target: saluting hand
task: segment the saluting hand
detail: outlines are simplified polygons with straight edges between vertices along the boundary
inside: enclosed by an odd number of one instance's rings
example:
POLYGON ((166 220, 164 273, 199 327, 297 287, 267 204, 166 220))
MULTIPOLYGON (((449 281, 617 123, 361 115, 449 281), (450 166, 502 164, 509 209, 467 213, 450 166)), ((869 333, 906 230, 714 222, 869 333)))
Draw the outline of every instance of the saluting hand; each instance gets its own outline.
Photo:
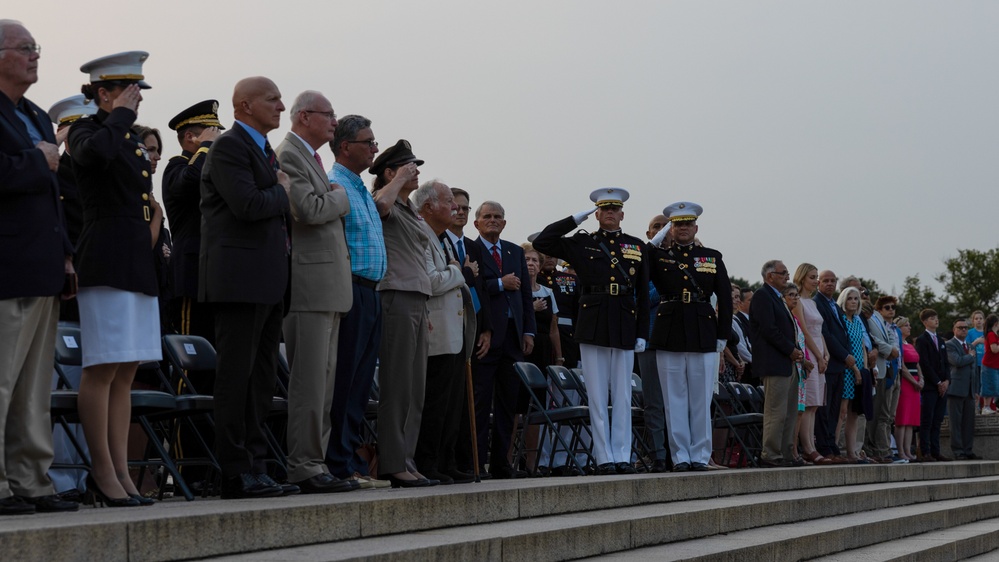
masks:
POLYGON ((208 142, 212 142, 216 140, 221 134, 218 128, 213 126, 203 129, 201 133, 195 137, 195 141, 199 143, 208 142))
POLYGON ((125 88, 115 99, 112 105, 112 109, 123 107, 129 109, 137 114, 137 110, 141 99, 141 91, 138 84, 131 84, 125 88))

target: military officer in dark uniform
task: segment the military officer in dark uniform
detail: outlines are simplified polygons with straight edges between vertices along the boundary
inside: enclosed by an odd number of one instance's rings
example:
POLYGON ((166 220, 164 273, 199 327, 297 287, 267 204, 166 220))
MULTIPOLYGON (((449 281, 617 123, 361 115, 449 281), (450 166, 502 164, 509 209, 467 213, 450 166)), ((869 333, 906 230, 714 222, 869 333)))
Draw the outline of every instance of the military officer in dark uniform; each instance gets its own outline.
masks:
POLYGON ((718 374, 720 351, 724 348, 731 330, 732 314, 731 285, 721 255, 718 251, 695 244, 696 222, 703 210, 700 205, 680 201, 665 208, 663 214, 670 220, 673 243, 664 249, 658 246, 662 239, 659 234, 652 241, 649 258, 650 277, 660 295, 660 304, 656 313, 648 346, 656 350, 656 361, 666 409, 667 432, 674 471, 708 470, 712 446, 711 424, 709 408, 718 374), (717 297, 717 314, 710 302, 711 294, 717 297))
POLYGON ((623 233, 619 227, 623 216, 623 203, 630 197, 626 190, 619 188, 601 188, 590 195, 596 207, 546 226, 533 243, 539 251, 564 259, 574 264, 580 291, 574 338, 579 344, 589 403, 594 454, 600 474, 628 474, 636 472, 631 463, 631 378, 635 351, 644 351, 646 342, 642 337, 648 328, 648 268, 644 243, 639 239, 623 233), (581 230, 568 237, 564 237, 595 211, 601 228, 593 234, 581 230), (608 420, 608 388, 613 408, 613 420, 608 420))
POLYGON ((171 306, 170 323, 177 333, 198 335, 205 338, 214 345, 214 321, 210 304, 197 302, 199 257, 201 238, 200 183, 202 170, 211 145, 224 128, 218 118, 218 101, 210 99, 195 104, 176 115, 167 126, 176 131, 182 153, 170 159, 164 172, 162 187, 165 211, 173 234, 174 301, 171 306))
POLYGON ((553 291, 555 299, 559 312, 558 322, 563 358, 563 365, 572 368, 578 366, 579 356, 579 348, 574 339, 574 326, 576 313, 579 304, 578 279, 576 275, 555 269, 556 258, 549 256, 545 256, 538 278, 539 283, 548 287, 553 291))

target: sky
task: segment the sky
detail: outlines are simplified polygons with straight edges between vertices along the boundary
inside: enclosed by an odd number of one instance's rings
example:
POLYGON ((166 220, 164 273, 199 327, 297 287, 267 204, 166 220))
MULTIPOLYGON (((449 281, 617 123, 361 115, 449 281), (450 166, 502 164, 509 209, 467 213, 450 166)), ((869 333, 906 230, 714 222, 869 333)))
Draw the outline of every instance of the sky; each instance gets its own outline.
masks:
MULTIPOLYGON (((338 115, 364 114, 383 149, 405 137, 422 160, 421 181, 434 178, 471 192, 473 207, 487 199, 502 202, 509 220, 503 238, 518 243, 550 223, 590 207, 590 191, 616 185, 632 193, 625 207, 624 231, 643 238, 650 219, 675 200, 703 204, 699 239, 723 253, 730 274, 756 281, 763 261, 780 258, 793 270, 801 261, 875 280, 883 290, 898 293, 910 274, 939 290, 933 279, 958 249, 995 249, 996 156, 999 3, 984 1, 583 1, 579 0, 480 2, 449 0, 339 2, 238 0, 135 2, 91 0, 67 16, 65 1, 35 0, 2 15, 22 21, 42 47, 38 82, 26 95, 44 107, 77 92, 86 79, 78 67, 93 58, 128 50, 150 51, 144 72, 153 89, 145 91, 137 122, 162 130, 165 159, 180 152, 167 122, 181 110, 202 99, 219 98, 222 123, 231 124, 231 88, 240 78, 263 74, 278 84, 288 108, 299 91, 316 88, 329 97, 338 115)), ((267 135, 275 146, 290 128, 286 113, 281 128, 267 135)), ((328 147, 319 151, 328 167, 334 162, 328 147)), ((598 228, 592 217, 581 228, 598 228)))

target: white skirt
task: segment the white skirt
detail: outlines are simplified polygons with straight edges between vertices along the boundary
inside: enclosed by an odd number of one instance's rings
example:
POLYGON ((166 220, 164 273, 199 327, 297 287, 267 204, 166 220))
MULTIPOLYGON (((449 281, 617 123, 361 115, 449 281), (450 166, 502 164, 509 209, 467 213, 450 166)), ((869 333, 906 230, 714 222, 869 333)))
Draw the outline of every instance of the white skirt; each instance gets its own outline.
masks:
POLYGON ((81 347, 83 367, 114 363, 157 361, 162 359, 158 298, 141 293, 131 292, 104 286, 94 287, 81 287, 77 295, 81 326, 81 347))

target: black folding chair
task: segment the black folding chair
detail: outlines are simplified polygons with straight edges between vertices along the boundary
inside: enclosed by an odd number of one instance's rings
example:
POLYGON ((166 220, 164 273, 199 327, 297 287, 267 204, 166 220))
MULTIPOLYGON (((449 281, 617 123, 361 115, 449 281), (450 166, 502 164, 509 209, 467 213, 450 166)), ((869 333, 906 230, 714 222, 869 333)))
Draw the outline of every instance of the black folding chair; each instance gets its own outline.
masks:
MULTIPOLYGON (((548 383, 540 370, 536 365, 526 362, 516 362, 513 367, 529 392, 530 400, 527 414, 523 417, 524 422, 518 430, 515 442, 513 463, 516 467, 528 452, 537 452, 537 460, 532 468, 532 472, 537 471, 542 445, 547 438, 552 438, 552 457, 561 450, 566 452, 566 467, 571 465, 582 473, 583 469, 576 460, 575 453, 584 451, 575 451, 570 444, 565 441, 559 432, 559 424, 567 424, 573 428, 585 427, 589 421, 589 412, 586 407, 580 406, 551 407, 552 403, 548 395, 548 383), (542 425, 542 430, 538 448, 528 450, 526 444, 527 427, 533 425, 542 425)), ((574 431, 573 442, 578 437, 578 433, 574 431)))
MULTIPOLYGON (((718 391, 712 398, 712 426, 716 429, 726 430, 721 447, 713 447, 716 451, 720 450, 722 454, 721 464, 727 466, 758 466, 757 460, 762 448, 762 433, 763 413, 747 412, 740 398, 734 398, 731 383, 719 384, 718 391), (739 460, 734 459, 738 450, 739 460)), ((743 392, 740 385, 739 392, 743 392)))

